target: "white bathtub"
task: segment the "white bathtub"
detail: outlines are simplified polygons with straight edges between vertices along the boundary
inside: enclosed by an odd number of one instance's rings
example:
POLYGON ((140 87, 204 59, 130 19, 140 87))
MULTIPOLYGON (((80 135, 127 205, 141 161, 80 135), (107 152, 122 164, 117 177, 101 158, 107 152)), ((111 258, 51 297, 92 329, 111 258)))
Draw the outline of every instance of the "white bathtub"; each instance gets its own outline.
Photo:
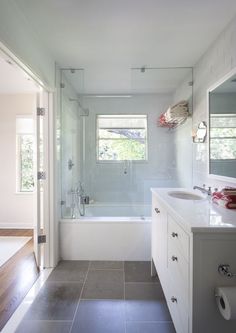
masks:
MULTIPOLYGON (((120 217, 140 217, 151 216, 151 205, 139 204, 114 203, 101 203, 98 202, 87 205, 85 205, 85 216, 90 217, 105 216, 120 217)), ((81 218, 79 214, 78 208, 76 208, 75 212, 76 216, 80 219, 81 218)), ((71 211, 72 210, 68 209, 68 214, 67 212, 66 217, 70 218, 71 216, 71 211)))
POLYGON ((60 250, 61 258, 65 260, 141 260, 151 260, 151 218, 140 215, 140 217, 134 216, 129 217, 123 216, 100 216, 98 217, 94 216, 82 217, 78 219, 62 219, 60 222, 60 250))

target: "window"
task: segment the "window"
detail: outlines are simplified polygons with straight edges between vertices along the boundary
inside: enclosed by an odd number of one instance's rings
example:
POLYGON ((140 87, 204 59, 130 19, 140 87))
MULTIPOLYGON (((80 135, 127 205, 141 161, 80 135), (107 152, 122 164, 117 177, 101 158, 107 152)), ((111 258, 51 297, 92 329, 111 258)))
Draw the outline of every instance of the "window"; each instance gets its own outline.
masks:
POLYGON ((100 161, 121 161, 125 160, 142 161, 147 160, 147 115, 97 115, 97 159, 100 161))
POLYGON ((33 125, 33 121, 32 117, 20 117, 20 116, 16 118, 16 148, 17 155, 16 153, 17 161, 17 192, 32 192, 34 189, 34 176, 33 159, 34 151, 33 153, 34 144, 33 125))
POLYGON ((210 158, 214 160, 231 159, 236 159, 236 118, 234 114, 215 114, 210 117, 211 124, 210 139, 210 158))

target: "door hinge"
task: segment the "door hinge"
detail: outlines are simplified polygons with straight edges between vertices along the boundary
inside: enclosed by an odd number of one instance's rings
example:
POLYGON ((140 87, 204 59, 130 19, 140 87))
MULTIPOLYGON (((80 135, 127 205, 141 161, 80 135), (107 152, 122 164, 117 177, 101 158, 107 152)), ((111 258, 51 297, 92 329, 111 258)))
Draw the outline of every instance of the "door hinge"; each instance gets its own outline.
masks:
POLYGON ((46 235, 42 234, 44 235, 38 235, 38 244, 42 244, 46 243, 46 235))
POLYGON ((42 171, 39 171, 37 174, 37 179, 40 180, 45 180, 46 178, 46 172, 42 171))
POLYGON ((37 110, 37 116, 45 116, 45 108, 42 108, 38 107, 37 110))

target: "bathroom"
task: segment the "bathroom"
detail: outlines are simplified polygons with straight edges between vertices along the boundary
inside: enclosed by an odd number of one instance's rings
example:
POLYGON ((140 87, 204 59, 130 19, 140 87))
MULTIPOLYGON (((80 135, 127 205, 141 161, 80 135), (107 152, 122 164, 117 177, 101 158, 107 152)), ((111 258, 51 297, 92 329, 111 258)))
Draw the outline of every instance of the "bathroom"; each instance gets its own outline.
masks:
POLYGON ((7 0, 0 4, 0 46, 23 61, 27 70, 32 69, 47 90, 53 94, 53 110, 48 128, 51 147, 49 156, 48 201, 49 205, 46 248, 46 263, 34 288, 4 328, 3 333, 24 332, 81 332, 138 333, 161 332, 170 333, 235 331, 235 320, 225 320, 217 308, 220 297, 216 287, 236 285, 234 274, 236 270, 234 257, 235 245, 235 210, 220 209, 223 215, 210 213, 217 211, 206 195, 194 187, 217 189, 235 186, 235 178, 209 174, 209 89, 217 89, 217 85, 235 75, 236 61, 236 1, 228 0, 224 3, 214 3, 210 0, 188 4, 182 0, 175 6, 172 1, 138 1, 135 12, 132 0, 119 3, 103 1, 101 7, 94 1, 85 2, 46 1, 7 0), (167 270, 161 268, 166 259, 155 258, 155 249, 171 249, 168 238, 159 229, 156 246, 153 230, 156 215, 162 216, 166 230, 173 225, 179 230, 170 230, 183 236, 184 242, 176 251, 183 256, 183 278, 178 286, 168 277, 177 274, 175 268, 169 272, 175 260, 175 253, 170 253, 174 258, 167 270), (219 232, 213 236, 187 229, 180 221, 178 209, 188 209, 192 215, 200 211, 203 221, 209 216, 213 216, 214 228, 220 228, 223 222, 227 227, 221 240, 219 232), (187 102, 188 116, 176 128, 160 127, 160 116, 170 107, 182 101, 187 102), (192 263, 196 251, 207 268, 201 273, 193 274, 192 263), (199 201, 170 198, 161 190, 200 197, 199 201), (206 126, 203 142, 197 136, 199 124, 206 126), (124 143, 133 148, 125 156, 121 148, 124 143), (184 288, 186 298, 182 307, 181 295, 174 295, 184 288), (192 307, 199 294, 198 313, 192 307), (216 326, 207 326, 207 321, 214 321, 216 326), (206 300, 202 308, 201 297, 206 300), (211 293, 205 292, 210 285, 211 293), (139 136, 132 140, 128 136, 139 136))

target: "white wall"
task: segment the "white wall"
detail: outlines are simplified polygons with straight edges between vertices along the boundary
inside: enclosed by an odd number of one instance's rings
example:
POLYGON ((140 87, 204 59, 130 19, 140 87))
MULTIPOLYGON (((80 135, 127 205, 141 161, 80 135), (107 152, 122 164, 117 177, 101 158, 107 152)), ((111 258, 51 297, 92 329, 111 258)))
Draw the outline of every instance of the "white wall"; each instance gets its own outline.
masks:
MULTIPOLYGON (((221 34, 218 38, 197 63, 194 68, 194 81, 193 94, 194 98, 193 109, 194 110, 193 117, 193 128, 196 129, 199 122, 205 120, 208 124, 207 111, 207 89, 229 72, 236 66, 236 17, 221 34)), ((206 143, 194 144, 193 147, 193 183, 199 185, 205 183, 213 186, 222 187, 225 185, 234 185, 229 183, 209 178, 207 174, 207 141, 206 143)))
POLYGON ((0 227, 17 228, 29 228, 33 227, 33 194, 16 194, 16 115, 32 114, 33 110, 35 110, 36 102, 35 95, 14 95, 0 95, 0 150, 1 154, 0 173, 0 227))
POLYGON ((171 103, 172 99, 171 95, 159 94, 161 95, 140 95, 129 98, 84 98, 83 102, 85 106, 89 108, 90 112, 88 117, 84 117, 85 121, 85 158, 84 165, 85 175, 84 179, 85 189, 92 199, 99 202, 106 202, 151 203, 150 187, 167 187, 176 186, 176 160, 173 137, 174 133, 165 128, 157 127, 157 121, 160 114, 165 111, 171 103), (148 162, 134 162, 128 167, 127 174, 124 173, 124 163, 104 163, 96 161, 96 115, 99 114, 147 114, 148 118, 148 162))

